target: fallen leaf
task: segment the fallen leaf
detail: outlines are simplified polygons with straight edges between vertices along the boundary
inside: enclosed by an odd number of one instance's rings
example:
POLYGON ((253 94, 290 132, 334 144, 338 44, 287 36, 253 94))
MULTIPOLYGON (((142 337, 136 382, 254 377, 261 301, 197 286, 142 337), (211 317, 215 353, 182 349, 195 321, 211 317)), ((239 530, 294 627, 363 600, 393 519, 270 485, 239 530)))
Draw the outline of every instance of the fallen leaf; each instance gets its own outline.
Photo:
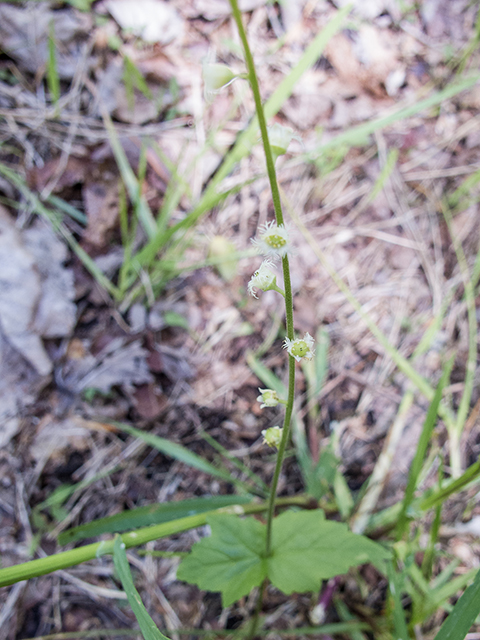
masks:
POLYGON ((21 424, 20 417, 25 408, 34 402, 38 393, 44 385, 46 379, 39 376, 33 367, 9 344, 0 331, 0 449, 4 448, 20 429, 21 424))
POLYGON ((152 382, 153 378, 149 370, 146 359, 148 353, 142 346, 139 340, 126 344, 126 338, 120 337, 114 339, 95 356, 86 350, 84 357, 76 357, 66 362, 61 372, 62 384, 73 393, 79 393, 88 388, 94 388, 105 394, 109 393, 114 386, 121 387, 127 391, 133 392, 134 386, 152 382))
POLYGON ((75 323, 76 308, 73 302, 74 294, 73 274, 62 266, 66 256, 66 248, 56 237, 45 222, 37 220, 31 228, 21 232, 16 228, 13 220, 4 208, 0 206, 0 329, 7 340, 42 376, 50 373, 53 365, 43 346, 42 338, 63 337, 69 335, 75 323))
POLYGON ((398 1, 396 0, 333 0, 333 2, 338 9, 342 8, 348 5, 353 5, 354 12, 364 18, 371 20, 386 12, 390 13, 390 14, 396 21, 401 17, 401 13, 398 1))
POLYGON ((84 426, 82 418, 74 416, 62 420, 48 419, 43 422, 36 435, 34 441, 31 451, 34 458, 37 462, 40 460, 45 461, 49 459, 54 455, 58 459, 64 450, 72 448, 76 451, 83 451, 88 450, 90 443, 90 430, 84 426))
POLYGON ((88 221, 86 230, 83 237, 85 241, 96 247, 104 247, 108 240, 110 232, 116 225, 118 219, 119 205, 119 196, 118 179, 115 177, 110 177, 104 172, 102 176, 104 180, 89 180, 83 187, 82 194, 88 221))
POLYGON ((172 6, 160 0, 106 0, 105 6, 109 12, 122 29, 130 31, 135 35, 142 38, 145 42, 165 44, 182 37, 184 28, 183 20, 172 6))
POLYGON ((135 407, 141 418, 148 420, 153 420, 159 417, 165 409, 167 405, 167 401, 166 397, 158 386, 151 384, 145 384, 136 388, 132 396, 135 407))
MULTIPOLYGON (((227 17, 231 15, 231 7, 228 0, 196 0, 182 10, 188 18, 192 18, 201 17, 206 20, 211 21, 227 17)), ((266 0, 239 0, 239 10, 243 12, 248 12, 266 4, 266 0)))
POLYGON ((86 62, 83 55, 85 42, 92 32, 92 19, 90 15, 70 10, 53 10, 49 8, 48 3, 35 3, 26 10, 22 7, 5 4, 0 4, 0 40, 2 50, 10 56, 25 69, 36 75, 40 69, 45 69, 48 58, 48 39, 52 24, 56 46, 56 64, 58 75, 63 79, 71 79, 74 75, 80 60, 89 67, 95 65, 95 59, 91 55, 86 62))
MULTIPOLYGON (((83 183, 89 170, 89 162, 85 159, 70 156, 65 167, 56 181, 53 192, 57 193, 68 187, 83 183)), ((41 167, 32 167, 27 174, 27 179, 29 186, 39 192, 43 191, 49 182, 56 177, 58 171, 61 166, 61 156, 49 160, 41 167)))

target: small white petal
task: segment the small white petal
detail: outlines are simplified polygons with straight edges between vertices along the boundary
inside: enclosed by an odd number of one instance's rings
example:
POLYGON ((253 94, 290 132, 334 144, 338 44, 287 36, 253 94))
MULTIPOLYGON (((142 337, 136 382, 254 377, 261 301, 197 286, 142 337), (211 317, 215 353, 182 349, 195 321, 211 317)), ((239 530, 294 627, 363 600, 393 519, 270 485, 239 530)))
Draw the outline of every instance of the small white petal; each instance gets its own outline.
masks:
POLYGON ((299 362, 304 358, 308 360, 312 359, 315 353, 313 337, 307 332, 306 332, 303 338, 299 338, 292 340, 285 338, 284 347, 291 356, 294 357, 297 362, 299 362))
POLYGON ((276 278, 275 274, 271 271, 271 267, 273 267, 273 262, 270 260, 264 260, 258 270, 255 271, 247 286, 248 293, 257 299, 257 297, 255 289, 259 289, 263 291, 269 290, 271 286, 275 284, 276 278))

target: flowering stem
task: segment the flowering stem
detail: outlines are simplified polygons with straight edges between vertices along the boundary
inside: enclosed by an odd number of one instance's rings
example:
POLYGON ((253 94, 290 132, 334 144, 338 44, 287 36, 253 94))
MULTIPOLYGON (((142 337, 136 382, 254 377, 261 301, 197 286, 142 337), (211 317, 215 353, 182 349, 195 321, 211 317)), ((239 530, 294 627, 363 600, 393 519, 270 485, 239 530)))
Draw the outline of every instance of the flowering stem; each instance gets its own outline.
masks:
MULTIPOLYGON (((248 77, 254 97, 256 111, 262 138, 276 221, 278 225, 284 224, 279 188, 277 183, 274 160, 269 140, 266 121, 263 109, 260 91, 253 58, 243 24, 237 0, 230 0, 233 15, 245 53, 245 60, 248 72, 248 77)), ((271 556, 272 534, 272 526, 278 482, 285 454, 286 446, 289 440, 291 416, 293 411, 295 379, 295 359, 289 354, 289 372, 288 397, 284 419, 282 440, 279 445, 275 469, 270 490, 267 520, 266 557, 271 556)), ((294 340, 293 313, 293 300, 288 256, 286 254, 282 259, 282 263, 284 279, 284 295, 285 301, 287 338, 294 340)))
POLYGON ((263 109, 259 87, 253 59, 242 20, 237 0, 230 0, 233 15, 245 53, 245 60, 248 72, 248 77, 254 96, 255 106, 260 128, 262 140, 265 152, 268 176, 269 178, 276 220, 278 225, 284 223, 281 205, 279 188, 276 179, 275 166, 268 135, 266 121, 263 109))

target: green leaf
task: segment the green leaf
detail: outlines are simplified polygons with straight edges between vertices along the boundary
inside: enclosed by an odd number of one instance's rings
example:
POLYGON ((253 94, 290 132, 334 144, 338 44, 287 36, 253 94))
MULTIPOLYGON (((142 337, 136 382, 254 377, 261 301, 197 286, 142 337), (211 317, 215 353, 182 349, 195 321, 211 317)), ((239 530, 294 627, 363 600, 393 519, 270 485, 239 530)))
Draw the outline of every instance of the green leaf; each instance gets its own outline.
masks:
POLYGON ((287 511, 273 521, 272 546, 272 555, 268 560, 268 577, 275 586, 287 595, 293 592, 319 591, 322 580, 347 572, 350 567, 370 562, 378 565, 391 556, 389 552, 379 545, 364 537, 350 532, 345 524, 326 520, 321 510, 300 512, 287 511))
POLYGON ((125 545, 117 534, 114 545, 113 553, 113 557, 116 570, 119 576, 131 607, 139 624, 140 629, 145 640, 168 640, 168 638, 161 633, 148 613, 133 582, 125 551, 125 545))
POLYGON ((266 560, 260 556, 265 551, 266 539, 266 527, 252 517, 241 519, 236 516, 220 514, 207 519, 212 531, 211 536, 195 544, 191 552, 182 562, 177 571, 177 578, 192 583, 205 590, 222 592, 222 603, 225 608, 243 596, 247 595, 253 587, 260 585, 266 576, 266 560))
POLYGON ((450 614, 443 624, 436 636, 434 640, 463 640, 473 624, 480 611, 480 570, 476 575, 474 583, 470 585, 458 601, 450 614))
POLYGON ((379 545, 362 536, 350 532, 345 524, 326 521, 322 510, 302 512, 288 511, 273 520, 272 539, 272 554, 267 560, 264 556, 266 537, 266 526, 252 517, 243 519, 227 514, 215 515, 206 519, 212 530, 211 536, 196 543, 177 571, 177 578, 197 585, 202 589, 221 592, 223 606, 228 606, 249 592, 268 577, 275 586, 286 594, 294 592, 319 591, 322 580, 347 572, 350 567, 368 562, 379 564, 391 555, 379 545))

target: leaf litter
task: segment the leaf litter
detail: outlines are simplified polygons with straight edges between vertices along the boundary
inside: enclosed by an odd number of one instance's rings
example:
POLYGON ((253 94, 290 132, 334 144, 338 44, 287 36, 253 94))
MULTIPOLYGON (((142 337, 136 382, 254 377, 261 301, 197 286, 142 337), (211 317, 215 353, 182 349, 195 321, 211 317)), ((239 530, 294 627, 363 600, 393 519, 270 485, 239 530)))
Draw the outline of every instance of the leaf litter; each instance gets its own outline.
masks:
MULTIPOLYGON (((54 298, 46 297, 39 321, 36 316, 51 266, 42 265, 41 251, 34 252, 37 221, 31 226, 6 225, 18 251, 17 287, 29 286, 29 296, 18 296, 19 327, 11 319, 9 297, 0 314, 13 329, 24 329, 34 348, 14 348, 15 337, 2 336, 1 416, 5 416, 3 465, 7 465, 3 503, 22 525, 1 532, 7 564, 26 557, 17 540, 28 530, 28 513, 63 482, 74 483, 119 464, 119 470, 72 495, 68 502, 68 523, 77 524, 140 504, 231 491, 231 487, 112 435, 106 425, 108 419, 124 420, 182 444, 211 460, 216 455, 199 435, 204 430, 228 450, 249 454, 248 465, 268 482, 274 468, 258 444, 260 431, 279 419, 274 410, 260 414, 256 401, 259 382, 245 363, 245 352, 261 347, 279 310, 273 294, 256 303, 241 293, 252 272, 251 260, 239 261, 239 273, 228 285, 214 272, 203 268, 170 282, 156 299, 124 318, 71 254, 52 260, 52 272, 75 274, 75 289, 62 298, 74 306, 73 323, 62 335, 52 336, 53 327, 69 318, 47 315, 54 298), (188 328, 167 321, 171 310, 188 319, 188 328), (25 475, 25 490, 15 499, 15 474, 25 475)), ((473 33, 472 9, 467 2, 427 2, 418 13, 404 17, 395 1, 356 2, 356 28, 343 32, 296 89, 276 119, 302 132, 301 161, 289 156, 278 162, 281 185, 327 258, 396 348, 410 356, 447 295, 454 296, 441 335, 415 365, 426 378, 434 380, 446 345, 460 348, 451 391, 456 402, 466 362, 467 334, 459 275, 446 229, 436 211, 440 195, 455 188, 479 165, 475 91, 467 92, 431 111, 415 115, 343 154, 341 163, 321 148, 349 124, 371 120, 413 98, 430 83, 443 83, 450 74, 442 48, 448 36, 458 52, 473 33), (398 149, 398 159, 381 192, 371 200, 391 148, 398 149)), ((170 160, 191 183, 172 216, 181 221, 252 112, 252 99, 242 83, 235 83, 207 110, 201 104, 200 61, 212 45, 221 59, 241 70, 228 18, 227 2, 168 2, 179 18, 184 35, 162 45, 147 43, 128 31, 128 16, 112 21, 105 6, 95 2, 97 25, 90 14, 40 3, 38 38, 31 38, 32 20, 26 8, 1 4, 0 39, 8 58, 0 63, 13 85, 0 76, 0 133, 16 150, 16 157, 2 151, 2 158, 20 173, 51 167, 54 171, 36 185, 39 192, 58 171, 55 193, 87 213, 88 227, 64 221, 94 259, 110 264, 114 277, 122 254, 117 220, 115 166, 101 158, 109 146, 100 108, 120 119, 116 126, 133 169, 138 170, 139 136, 153 136, 166 158, 149 156, 143 191, 157 211, 173 173, 162 162, 170 160), (43 78, 49 21, 62 48, 57 61, 66 106, 60 119, 46 117, 43 78), (154 107, 136 90, 133 111, 124 92, 122 55, 127 54, 138 67, 154 94, 177 80, 179 98, 154 107), (233 99, 244 105, 225 125, 193 174, 188 173, 204 139, 228 113, 233 99), (81 54, 91 35, 95 45, 85 64, 81 54), (169 122, 160 121, 173 105, 169 122), (117 39, 121 50, 108 46, 117 39)), ((407 384, 318 263, 314 252, 297 233, 298 252, 292 261, 298 331, 313 334, 321 322, 330 336, 329 372, 319 399, 320 421, 312 421, 301 395, 299 413, 310 442, 323 449, 334 433, 337 453, 351 491, 359 490, 372 472, 407 384)), ((277 46, 285 10, 254 0, 248 5, 250 32, 264 95, 268 97, 332 13, 331 2, 296 3, 298 19, 280 50, 277 46)), ((10 636, 110 626, 131 624, 124 610, 111 610, 67 582, 76 603, 66 602, 59 625, 55 622, 50 578, 37 580, 44 604, 39 615, 34 594, 15 604, 7 624, 10 636)), ((204 262, 210 238, 219 235, 245 250, 257 227, 270 219, 270 197, 262 177, 210 213, 202 230, 208 238, 190 244, 181 264, 204 262)), ((242 602, 222 614, 218 596, 199 597, 194 588, 174 582, 175 561, 135 557, 145 593, 155 601, 159 584, 183 626, 241 622, 247 610, 242 602)), ((398 501, 426 406, 417 398, 381 498, 384 506, 398 501)), ((285 628, 308 623, 311 600, 298 595, 291 602, 271 591, 268 602, 279 614, 272 624, 285 628)), ((475 203, 453 222, 472 264, 478 244, 475 203)), ((258 145, 233 177, 238 183, 265 171, 258 145)), ((302 490, 302 481, 292 456, 280 481, 285 496, 302 490)), ((264 354, 264 362, 281 380, 285 373, 279 338, 264 354)), ((199 535, 191 531, 174 540, 159 542, 155 549, 184 551, 199 535)), ((462 447, 466 463, 478 456, 478 425, 474 422, 462 447)), ((74 569, 94 586, 109 586, 110 574, 94 573, 94 566, 74 569)), ((473 494, 451 506, 445 517, 458 522, 469 503, 476 513, 473 494)), ((383 603, 378 577, 369 577, 371 613, 383 603)), ((342 596, 353 604, 358 601, 355 582, 345 577, 342 596)), ((160 627, 168 616, 163 604, 154 615, 160 627)), ((446 452, 444 433, 440 427, 436 443, 446 452)), ((50 553, 53 546, 44 533, 41 542, 50 553)), ((475 559, 462 555, 467 569, 475 559)), ((300 394, 308 387, 300 376, 300 394)))

